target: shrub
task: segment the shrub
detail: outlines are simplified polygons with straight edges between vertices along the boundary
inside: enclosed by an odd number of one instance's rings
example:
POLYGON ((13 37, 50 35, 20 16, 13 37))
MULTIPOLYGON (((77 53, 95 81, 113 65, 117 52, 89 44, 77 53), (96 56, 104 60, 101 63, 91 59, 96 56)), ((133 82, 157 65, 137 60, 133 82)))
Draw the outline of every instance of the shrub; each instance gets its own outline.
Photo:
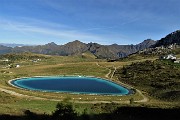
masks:
POLYGON ((75 112, 71 103, 59 103, 56 105, 56 109, 53 113, 53 119, 56 120, 75 120, 77 116, 77 113, 75 112))

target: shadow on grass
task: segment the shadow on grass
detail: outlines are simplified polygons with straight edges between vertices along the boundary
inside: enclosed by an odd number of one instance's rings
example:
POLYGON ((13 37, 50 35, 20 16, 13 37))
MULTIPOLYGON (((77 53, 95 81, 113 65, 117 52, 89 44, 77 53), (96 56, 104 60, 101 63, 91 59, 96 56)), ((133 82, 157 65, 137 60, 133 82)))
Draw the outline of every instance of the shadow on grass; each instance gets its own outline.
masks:
MULTIPOLYGON (((165 109, 157 108, 138 107, 119 107, 111 113, 95 114, 88 114, 78 115, 74 116, 71 120, 180 120, 180 108, 165 109)), ((0 120, 68 120, 68 118, 54 117, 53 115, 41 114, 37 114, 32 112, 28 110, 26 110, 22 116, 8 115, 0 115, 0 120)))

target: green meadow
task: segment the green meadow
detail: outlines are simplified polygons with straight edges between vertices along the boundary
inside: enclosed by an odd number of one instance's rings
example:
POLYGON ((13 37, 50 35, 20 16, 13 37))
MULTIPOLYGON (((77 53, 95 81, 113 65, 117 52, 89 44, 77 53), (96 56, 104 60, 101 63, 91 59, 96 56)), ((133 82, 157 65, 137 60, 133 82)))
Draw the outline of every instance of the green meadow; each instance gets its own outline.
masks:
POLYGON ((88 113, 99 114, 97 113, 108 112, 103 110, 103 104, 112 104, 116 103, 116 107, 119 106, 131 106, 132 104, 136 106, 145 106, 143 105, 152 106, 169 107, 178 105, 170 102, 162 101, 160 105, 158 100, 150 96, 145 92, 141 91, 140 93, 136 91, 136 87, 126 84, 125 86, 135 90, 136 92, 133 94, 124 96, 117 96, 95 95, 69 94, 65 93, 55 93, 32 91, 24 90, 13 87, 8 84, 8 81, 14 79, 23 77, 42 76, 65 76, 72 75, 91 76, 104 78, 115 82, 124 85, 121 80, 120 82, 115 75, 116 69, 120 69, 124 66, 129 65, 135 62, 140 62, 148 60, 153 60, 157 59, 154 57, 141 59, 134 59, 111 62, 107 62, 106 60, 100 59, 96 59, 96 57, 89 53, 84 53, 83 55, 73 56, 53 56, 43 55, 28 53, 24 53, 20 54, 12 54, 1 56, 0 73, 0 88, 15 92, 21 95, 17 95, 12 93, 8 93, 2 90, 0 92, 0 114, 9 114, 22 115, 25 110, 29 110, 36 113, 42 113, 51 114, 55 107, 57 103, 68 99, 68 101, 72 102, 74 107, 79 114, 82 114, 85 109, 88 113), (145 99, 144 96, 145 96, 149 99, 141 102, 141 100, 145 99), (93 108, 96 103, 99 107, 93 108), (2 61, 6 58, 10 61, 2 61), (19 65, 19 67, 16 66, 19 65))

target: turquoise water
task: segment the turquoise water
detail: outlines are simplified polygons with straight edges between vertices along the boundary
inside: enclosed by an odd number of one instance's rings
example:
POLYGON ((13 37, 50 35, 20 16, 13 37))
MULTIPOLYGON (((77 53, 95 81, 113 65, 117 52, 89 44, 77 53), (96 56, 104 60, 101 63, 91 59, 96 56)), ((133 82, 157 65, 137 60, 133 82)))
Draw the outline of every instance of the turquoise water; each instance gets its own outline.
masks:
POLYGON ((100 78, 90 77, 84 77, 79 76, 75 77, 40 77, 24 78, 11 81, 11 85, 12 84, 18 87, 30 90, 42 91, 53 92, 63 92, 79 94, 91 94, 110 95, 124 95, 129 94, 129 90, 113 82, 105 80, 100 78))

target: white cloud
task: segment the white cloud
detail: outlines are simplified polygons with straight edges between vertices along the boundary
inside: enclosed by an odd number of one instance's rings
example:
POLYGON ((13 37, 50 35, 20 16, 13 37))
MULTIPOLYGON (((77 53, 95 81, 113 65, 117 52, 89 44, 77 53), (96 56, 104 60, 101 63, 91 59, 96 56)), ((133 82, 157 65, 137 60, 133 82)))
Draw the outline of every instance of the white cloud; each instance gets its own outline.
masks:
POLYGON ((13 21, 5 20, 1 19, 0 21, 0 25, 1 29, 2 29, 10 31, 17 31, 26 35, 27 34, 35 33, 37 34, 46 35, 46 36, 48 35, 52 37, 54 37, 65 40, 73 40, 77 39, 82 40, 102 40, 103 38, 94 34, 87 33, 85 32, 81 32, 77 30, 71 29, 69 28, 71 27, 65 27, 65 25, 60 25, 52 23, 48 23, 48 26, 42 26, 42 25, 47 22, 43 22, 40 25, 41 21, 38 22, 39 26, 37 25, 32 25, 32 22, 26 22, 28 23, 13 21), (56 28, 53 27, 57 26, 56 27, 56 28))

